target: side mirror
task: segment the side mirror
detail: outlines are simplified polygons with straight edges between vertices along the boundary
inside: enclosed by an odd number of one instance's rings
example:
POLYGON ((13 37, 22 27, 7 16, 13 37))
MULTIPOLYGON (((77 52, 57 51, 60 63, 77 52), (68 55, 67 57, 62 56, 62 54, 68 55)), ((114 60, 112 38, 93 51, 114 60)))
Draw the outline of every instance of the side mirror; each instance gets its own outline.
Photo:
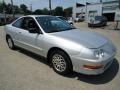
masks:
POLYGON ((39 33, 39 31, 35 28, 29 28, 29 33, 39 33))

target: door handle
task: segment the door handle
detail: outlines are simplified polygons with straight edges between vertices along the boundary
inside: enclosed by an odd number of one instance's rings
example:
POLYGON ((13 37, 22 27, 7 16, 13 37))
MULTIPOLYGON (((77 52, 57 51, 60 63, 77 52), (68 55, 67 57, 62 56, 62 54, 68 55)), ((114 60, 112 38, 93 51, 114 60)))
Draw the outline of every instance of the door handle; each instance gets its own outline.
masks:
POLYGON ((18 32, 21 33, 23 32, 18 32))

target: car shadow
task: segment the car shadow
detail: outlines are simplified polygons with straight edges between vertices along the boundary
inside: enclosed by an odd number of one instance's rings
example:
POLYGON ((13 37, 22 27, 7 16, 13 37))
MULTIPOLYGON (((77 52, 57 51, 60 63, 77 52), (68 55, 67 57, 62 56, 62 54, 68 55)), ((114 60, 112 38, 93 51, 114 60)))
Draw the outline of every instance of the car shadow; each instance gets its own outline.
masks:
POLYGON ((32 58, 44 64, 49 65, 49 63, 48 63, 46 58, 31 52, 21 48, 17 48, 19 49, 16 49, 16 51, 25 55, 27 55, 27 56, 32 58))
MULTIPOLYGON (((70 78, 77 78, 77 80, 92 84, 99 85, 100 84, 104 84, 109 82, 113 80, 117 74, 119 70, 119 63, 117 59, 114 59, 114 60, 112 64, 109 69, 106 70, 103 74, 97 75, 86 75, 74 72, 71 73, 63 77, 70 78)), ((38 61, 50 66, 46 59, 47 58, 45 58, 33 53, 20 48, 19 50, 15 50, 30 57, 38 61)))
POLYGON ((113 80, 117 74, 119 70, 119 64, 117 59, 114 59, 113 63, 112 64, 109 69, 106 70, 103 74, 97 75, 85 75, 78 73, 74 72, 67 76, 65 77, 72 78, 77 78, 77 80, 92 84, 96 84, 96 85, 100 84, 104 84, 109 82, 113 80))
POLYGON ((93 29, 98 29, 99 28, 104 29, 109 26, 107 25, 103 26, 92 26, 88 28, 93 29))

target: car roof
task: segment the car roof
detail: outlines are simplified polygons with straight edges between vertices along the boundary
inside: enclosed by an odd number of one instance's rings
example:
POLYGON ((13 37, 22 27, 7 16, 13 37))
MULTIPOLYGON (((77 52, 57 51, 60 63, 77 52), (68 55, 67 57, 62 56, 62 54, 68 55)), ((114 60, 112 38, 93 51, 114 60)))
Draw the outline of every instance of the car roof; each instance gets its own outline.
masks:
POLYGON ((51 15, 28 15, 24 16, 21 17, 42 17, 53 16, 51 15))
POLYGON ((64 17, 62 16, 55 16, 58 17, 64 17))
POLYGON ((24 15, 26 16, 22 16, 12 22, 11 24, 15 23, 15 22, 21 18, 28 17, 34 17, 32 18, 39 17, 44 17, 53 16, 51 15, 24 15))

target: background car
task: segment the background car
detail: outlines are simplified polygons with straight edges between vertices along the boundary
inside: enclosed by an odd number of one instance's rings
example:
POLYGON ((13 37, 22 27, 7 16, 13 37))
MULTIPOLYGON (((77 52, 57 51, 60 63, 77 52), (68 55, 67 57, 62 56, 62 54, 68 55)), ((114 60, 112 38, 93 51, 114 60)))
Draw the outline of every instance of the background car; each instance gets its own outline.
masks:
POLYGON ((92 18, 88 24, 88 27, 100 27, 108 25, 107 24, 107 18, 103 16, 95 16, 93 21, 92 18))
POLYGON ((62 16, 56 16, 56 17, 61 19, 67 22, 71 25, 73 25, 73 21, 70 19, 68 19, 62 16))
POLYGON ((82 22, 86 19, 85 18, 84 16, 79 16, 75 18, 74 21, 77 22, 82 22))

